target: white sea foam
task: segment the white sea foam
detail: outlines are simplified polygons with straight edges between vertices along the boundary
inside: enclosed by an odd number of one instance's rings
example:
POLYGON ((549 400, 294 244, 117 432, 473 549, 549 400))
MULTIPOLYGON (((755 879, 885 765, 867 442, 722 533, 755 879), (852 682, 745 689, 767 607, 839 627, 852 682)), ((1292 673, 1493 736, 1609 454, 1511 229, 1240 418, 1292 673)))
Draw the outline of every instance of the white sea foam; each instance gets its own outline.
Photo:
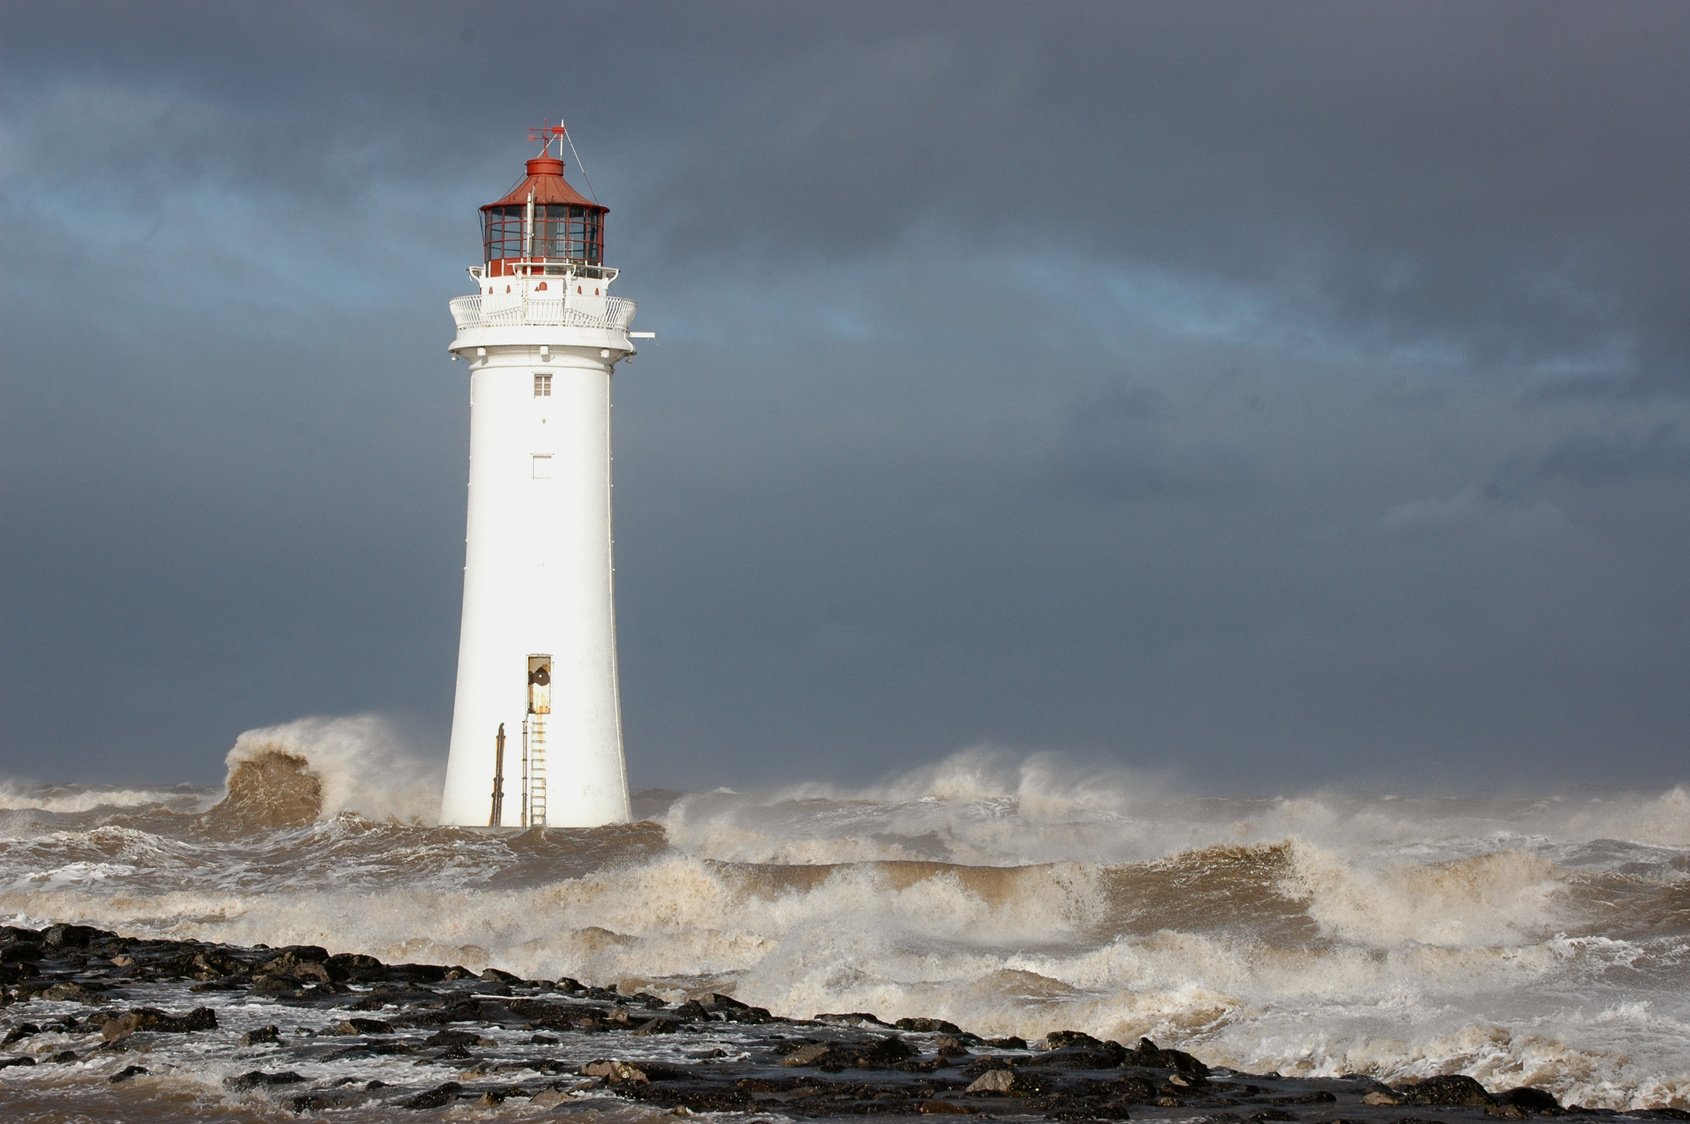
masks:
POLYGON ((209 794, 181 788, 130 788, 97 786, 34 785, 15 780, 0 780, 0 811, 31 810, 59 813, 80 813, 103 809, 123 809, 158 805, 187 808, 201 807, 210 802, 209 794))
POLYGON ((1570 810, 1562 833, 1581 838, 1610 838, 1675 847, 1690 847, 1690 786, 1680 784, 1656 796, 1598 797, 1579 802, 1570 810))
POLYGON ((1394 860, 1370 863, 1317 846, 1301 843, 1293 849, 1294 865, 1285 889, 1308 900, 1308 912, 1328 935, 1367 945, 1387 947, 1409 942, 1462 947, 1517 945, 1541 936, 1559 921, 1566 893, 1552 862, 1513 850, 1426 864, 1394 860))

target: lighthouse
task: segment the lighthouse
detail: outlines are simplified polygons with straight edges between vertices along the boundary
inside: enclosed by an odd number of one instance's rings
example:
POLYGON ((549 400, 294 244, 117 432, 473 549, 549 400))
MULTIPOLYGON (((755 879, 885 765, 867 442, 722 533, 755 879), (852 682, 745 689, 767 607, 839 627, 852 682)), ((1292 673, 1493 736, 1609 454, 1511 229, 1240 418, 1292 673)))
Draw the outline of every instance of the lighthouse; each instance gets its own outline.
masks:
POLYGON ((604 264, 605 207, 578 193, 564 178, 566 133, 560 123, 530 137, 543 143, 519 183, 481 209, 483 260, 468 270, 476 291, 449 302, 457 330, 449 351, 469 369, 470 457, 464 586, 454 711, 441 817, 444 824, 502 827, 593 826, 630 818, 621 733, 613 592, 610 415, 612 374, 617 363, 633 354, 635 302, 609 293, 619 271, 604 264))

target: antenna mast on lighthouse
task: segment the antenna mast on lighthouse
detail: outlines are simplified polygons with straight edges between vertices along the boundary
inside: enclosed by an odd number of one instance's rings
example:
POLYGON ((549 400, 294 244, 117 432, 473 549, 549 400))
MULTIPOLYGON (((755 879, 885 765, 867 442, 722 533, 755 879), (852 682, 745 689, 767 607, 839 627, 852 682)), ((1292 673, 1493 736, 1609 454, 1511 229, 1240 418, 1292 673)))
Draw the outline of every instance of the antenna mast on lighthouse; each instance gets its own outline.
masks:
POLYGON ((564 178, 567 131, 561 123, 530 132, 541 152, 527 160, 524 178, 502 197, 481 207, 484 254, 469 270, 477 291, 449 302, 457 330, 449 351, 470 367, 470 469, 463 607, 451 743, 441 814, 442 823, 501 827, 590 826, 627 820, 629 809, 619 710, 612 566, 610 390, 614 366, 635 353, 631 328, 636 302, 608 293, 619 272, 603 263, 605 207, 577 192, 564 178), (506 731, 521 731, 519 753, 506 752, 506 731))

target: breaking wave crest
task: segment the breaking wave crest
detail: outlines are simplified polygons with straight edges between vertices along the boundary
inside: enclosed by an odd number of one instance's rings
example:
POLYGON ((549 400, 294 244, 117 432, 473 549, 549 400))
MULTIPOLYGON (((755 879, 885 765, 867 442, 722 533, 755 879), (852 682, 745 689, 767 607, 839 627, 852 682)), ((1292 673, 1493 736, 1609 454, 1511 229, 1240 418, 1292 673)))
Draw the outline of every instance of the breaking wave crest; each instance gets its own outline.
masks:
POLYGON ((394 729, 378 715, 345 717, 311 717, 242 733, 225 759, 229 770, 224 800, 207 813, 207 824, 226 832, 294 826, 348 811, 370 818, 431 823, 438 807, 438 772, 408 755, 394 729))

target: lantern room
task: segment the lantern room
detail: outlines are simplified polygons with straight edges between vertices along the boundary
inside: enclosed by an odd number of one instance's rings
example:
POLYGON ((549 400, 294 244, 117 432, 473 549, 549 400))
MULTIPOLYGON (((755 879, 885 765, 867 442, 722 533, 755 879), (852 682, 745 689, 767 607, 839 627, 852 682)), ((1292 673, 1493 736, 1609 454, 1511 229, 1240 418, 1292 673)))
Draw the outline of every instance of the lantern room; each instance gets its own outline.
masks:
POLYGON ((603 226, 608 209, 579 194, 564 178, 564 160, 545 153, 526 161, 526 176, 503 197, 481 207, 486 276, 531 275, 570 273, 600 275, 603 267, 603 226))

